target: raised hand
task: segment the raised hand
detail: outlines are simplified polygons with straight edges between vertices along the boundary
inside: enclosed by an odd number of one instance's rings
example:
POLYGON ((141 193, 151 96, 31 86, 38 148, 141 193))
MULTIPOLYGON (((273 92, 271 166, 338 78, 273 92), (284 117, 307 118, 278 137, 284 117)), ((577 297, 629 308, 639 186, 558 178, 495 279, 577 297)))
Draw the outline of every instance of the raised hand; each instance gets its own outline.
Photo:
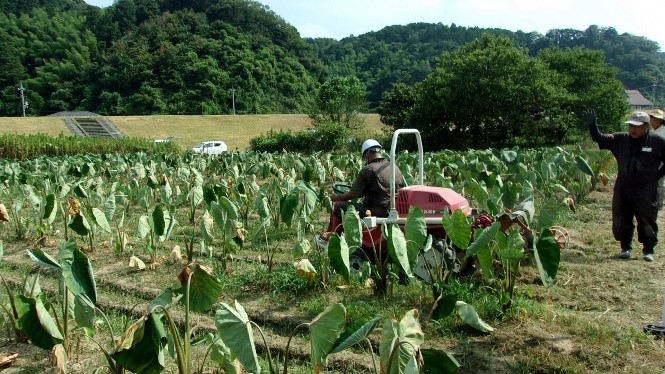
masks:
POLYGON ((582 111, 585 116, 586 121, 587 125, 597 124, 597 117, 596 113, 594 109, 589 108, 582 111))

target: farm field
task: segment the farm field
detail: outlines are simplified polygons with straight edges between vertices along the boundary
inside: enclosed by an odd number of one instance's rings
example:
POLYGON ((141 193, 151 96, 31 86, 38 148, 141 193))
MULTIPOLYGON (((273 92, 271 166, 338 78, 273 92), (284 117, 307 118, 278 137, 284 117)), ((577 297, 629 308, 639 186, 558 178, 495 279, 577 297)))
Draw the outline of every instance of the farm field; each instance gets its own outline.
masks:
MULTIPOLYGON (((184 149, 188 149, 205 140, 221 140, 226 142, 229 150, 237 150, 242 151, 248 149, 252 138, 270 131, 301 131, 311 127, 311 122, 307 115, 301 114, 285 115, 241 115, 181 116, 176 115, 134 116, 115 116, 103 117, 109 119, 125 136, 144 138, 148 140, 163 139, 171 136, 181 138, 176 141, 184 149)), ((56 136, 69 133, 62 120, 57 117, 0 117, 0 134, 8 133, 15 134, 35 134, 39 133, 56 136)), ((364 115, 367 133, 363 134, 365 136, 381 132, 383 126, 377 114, 364 115)))
MULTIPOLYGON (((574 163, 581 156, 549 149, 536 152, 479 152, 427 154, 426 181, 439 186, 449 185, 483 209, 501 211, 503 202, 513 207, 511 199, 492 197, 512 191, 517 195, 528 193, 528 178, 537 194, 537 218, 548 210, 544 201, 560 202, 564 196, 575 195, 575 210, 558 207, 556 223, 568 232, 570 240, 560 254, 560 263, 553 286, 545 287, 533 257, 522 261, 516 276, 515 296, 507 309, 500 296, 502 277, 486 279, 480 273, 449 283, 447 290, 474 307, 482 319, 495 331, 481 332, 453 314, 430 320, 433 301, 431 288, 419 280, 391 283, 384 297, 379 297, 366 277, 345 279, 338 272, 324 272, 323 257, 310 239, 328 223, 323 195, 333 181, 349 180, 361 163, 355 155, 314 155, 309 158, 286 154, 262 158, 251 154, 235 153, 222 158, 127 159, 125 167, 120 160, 66 160, 67 169, 58 169, 61 161, 26 165, 0 196, 10 211, 10 222, 0 222, 0 237, 5 247, 0 272, 14 290, 20 289, 23 279, 35 269, 35 261, 26 253, 45 253, 58 260, 67 234, 90 262, 96 282, 98 307, 109 316, 116 336, 145 312, 147 304, 178 282, 178 276, 187 262, 188 247, 195 262, 206 266, 221 284, 219 301, 233 307, 235 299, 245 308, 248 318, 263 329, 272 357, 283 361, 290 334, 301 323, 308 323, 328 307, 340 302, 345 308, 348 322, 381 316, 380 326, 369 335, 377 365, 383 325, 393 315, 399 320, 411 310, 416 310, 424 336, 422 348, 446 351, 460 363, 459 373, 562 373, 594 372, 661 373, 665 368, 664 342, 642 332, 643 323, 660 321, 663 298, 665 262, 658 247, 653 264, 640 259, 618 260, 618 248, 611 235, 611 185, 596 184, 592 187, 574 163), (286 207, 292 215, 276 215, 279 203, 268 200, 262 210, 255 202, 279 194, 274 186, 302 197, 302 203, 286 207), (90 228, 87 233, 78 223, 66 227, 61 213, 70 209, 70 196, 77 197, 90 228), (165 240, 150 236, 156 217, 163 217, 166 211, 179 222, 165 240), (294 261, 309 259, 319 271, 312 282, 295 276, 294 261), (93 208, 106 210, 109 196, 115 196, 115 215, 108 220, 110 231, 104 230, 93 208), (200 183, 205 188, 205 198, 192 213, 188 192, 200 183), (50 191, 63 211, 44 215, 46 202, 50 191), (141 270, 128 265, 131 259, 138 258, 147 266, 141 270), (60 171, 67 181, 49 175, 45 167, 60 171), (37 198, 18 188, 22 184, 31 186, 37 198), (274 225, 276 219, 291 217, 291 224, 274 225), (230 214, 234 216, 241 226, 228 226, 230 214), (263 227, 260 219, 268 215, 274 219, 263 227), (210 239, 202 229, 205 221, 209 224, 210 239), (515 159, 521 157, 525 167, 516 167, 515 159), (493 176, 504 177, 501 187, 493 176), (16 199, 25 202, 21 207, 13 205, 16 199), (497 156, 506 162, 488 162, 497 156), (305 180, 311 180, 312 192, 308 190, 305 180), (71 193, 61 193, 68 183, 71 193), (177 245, 181 255, 171 254, 177 245), (212 213, 206 219, 204 206, 212 213), (236 212, 227 209, 232 202, 236 212), (311 244, 306 252, 303 242, 311 244)), ((20 353, 8 373, 40 373, 53 364, 50 351, 7 339, 14 335, 5 318, 0 354, 20 353)), ((72 332, 68 373, 89 373, 107 364, 100 348, 78 330, 72 332)), ((363 343, 329 357, 328 373, 373 373, 373 363, 367 345, 363 343)), ((289 346, 289 373, 312 373, 309 333, 301 329, 289 346)), ((57 303, 58 270, 41 270, 39 283, 47 301, 57 303)), ((194 312, 190 319, 197 332, 217 332, 215 311, 194 312)), ((113 349, 113 339, 98 317, 95 338, 105 349, 113 349)), ((254 337, 263 373, 268 371, 266 344, 255 329, 254 337)), ((414 155, 400 154, 397 159, 408 180, 413 180, 414 155)), ((196 346, 192 360, 197 370, 206 355, 204 347, 196 346)), ((185 309, 178 305, 172 311, 182 330, 185 309)), ((593 168, 602 157, 595 153, 583 154, 593 168)), ((173 359, 166 353, 166 372, 178 372, 173 359)), ((220 372, 208 359, 203 372, 220 372)), ((13 175, 4 169, 3 179, 13 175)))

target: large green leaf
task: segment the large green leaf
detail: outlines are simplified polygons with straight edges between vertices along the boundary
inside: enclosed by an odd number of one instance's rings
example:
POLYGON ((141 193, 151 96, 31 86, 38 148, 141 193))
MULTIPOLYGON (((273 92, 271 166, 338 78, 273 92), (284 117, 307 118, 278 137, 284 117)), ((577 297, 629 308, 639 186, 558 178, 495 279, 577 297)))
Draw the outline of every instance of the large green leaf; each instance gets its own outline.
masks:
POLYGON ((173 231, 174 228, 178 221, 175 218, 175 206, 170 206, 168 211, 164 211, 164 218, 166 226, 165 225, 165 230, 163 235, 159 236, 159 241, 162 242, 168 240, 173 231))
POLYGON ((128 328, 123 334, 116 344, 114 351, 110 356, 122 367, 135 373, 142 374, 156 374, 161 372, 165 366, 165 353, 164 348, 167 343, 166 333, 162 323, 155 314, 150 314, 142 317, 128 328))
POLYGON ((506 182, 501 188, 501 199, 504 207, 510 208, 514 207, 517 201, 519 193, 523 189, 520 185, 510 182, 506 182))
POLYGON ((269 220, 271 216, 267 197, 266 197, 262 195, 258 195, 255 201, 255 205, 254 206, 257 214, 264 220, 269 220))
POLYGON ((239 216, 237 205, 227 197, 223 196, 219 198, 219 203, 220 205, 223 209, 226 214, 227 219, 230 220, 238 220, 239 216))
POLYGON ((406 221, 404 233, 407 246, 407 253, 411 266, 415 265, 415 263, 420 252, 424 247, 427 240, 427 226, 425 220, 424 212, 422 208, 415 206, 411 206, 409 210, 407 221, 406 221))
POLYGON ((336 272, 342 276, 347 283, 350 281, 350 271, 349 248, 346 241, 345 232, 341 237, 334 233, 330 237, 328 244, 328 255, 330 259, 330 265, 336 272))
MULTIPOLYGON (((107 220, 108 221, 112 220, 115 214, 116 208, 116 195, 115 193, 111 193, 105 200, 103 207, 103 209, 105 216, 107 220)), ((121 200, 124 196, 121 194, 117 196, 118 200, 122 201, 121 200)), ((123 213, 124 215, 124 210, 123 213)))
POLYGON ((259 373, 261 369, 256 351, 255 346, 252 328, 248 317, 243 307, 235 300, 235 307, 232 307, 225 303, 221 303, 215 314, 215 322, 218 334, 226 346, 228 346, 238 359, 242 363, 246 370, 252 373, 259 373))
POLYGON ((210 243, 215 239, 213 234, 214 230, 214 219, 209 211, 205 210, 202 217, 200 224, 200 229, 203 240, 207 243, 210 243))
POLYGON ((464 188, 466 195, 478 204, 480 209, 487 209, 487 202, 489 198, 489 194, 486 187, 482 185, 472 178, 466 181, 464 188))
POLYGON ((548 229, 543 229, 539 238, 535 245, 534 252, 537 265, 543 284, 548 287, 552 286, 558 270, 560 262, 560 248, 552 232, 548 229))
POLYGON ((159 190, 160 192, 160 196, 162 200, 167 202, 170 201, 173 194, 171 186, 167 179, 164 184, 161 185, 159 190))
POLYGON ((165 216, 164 210, 161 204, 157 204, 154 209, 151 216, 152 220, 152 227, 156 236, 163 236, 165 233, 167 224, 165 216))
POLYGON ((390 224, 385 228, 388 235, 388 252, 393 261, 398 264, 404 273, 410 277, 414 276, 413 275, 408 255, 406 241, 404 235, 397 224, 390 224))
POLYGON ((280 206, 280 217, 283 222, 289 226, 291 225, 293 217, 297 211, 300 206, 300 198, 298 190, 292 188, 282 199, 280 206))
POLYGON ((61 267, 60 263, 48 254, 41 249, 37 248, 27 250, 28 255, 39 265, 45 267, 49 269, 54 269, 59 270, 61 267))
MULTIPOLYGON (((223 288, 222 282, 212 274, 212 270, 206 266, 198 264, 194 264, 185 268, 181 274, 185 274, 181 280, 181 288, 173 291, 177 294, 185 294, 187 278, 190 272, 192 272, 191 278, 189 300, 189 309, 196 312, 202 312, 210 309, 218 300, 222 292, 223 288)), ((180 301, 186 302, 184 298, 180 301)))
POLYGON ((576 166, 579 170, 593 178, 594 177, 594 173, 592 169, 584 158, 580 156, 577 156, 575 162, 576 160, 576 166))
POLYGON ((362 228, 360 219, 358 213, 353 205, 349 205, 349 206, 344 214, 343 219, 344 235, 349 248, 357 248, 361 246, 362 238, 362 228))
POLYGON ((316 191, 307 183, 302 181, 298 184, 297 189, 301 195, 302 203, 302 215, 307 216, 311 214, 315 211, 318 200, 316 191))
POLYGON ((197 184, 192 187, 187 196, 187 200, 190 202, 191 206, 198 206, 202 202, 204 198, 203 195, 204 195, 202 186, 198 184, 197 184))
POLYGON ((82 236, 88 235, 90 231, 90 226, 86 218, 79 211, 74 217, 72 221, 69 226, 73 231, 82 236))
POLYGON ((343 332, 346 319, 346 309, 342 304, 338 303, 330 306, 312 320, 309 327, 311 339, 311 362, 316 374, 327 365, 327 356, 331 351, 337 340, 343 332))
POLYGON ((453 374, 457 372, 460 366, 459 362, 450 354, 444 351, 433 349, 422 349, 421 353, 423 360, 423 370, 424 374, 453 374))
POLYGON ((74 309, 74 317, 78 327, 95 328, 95 307, 91 300, 84 294, 79 294, 75 296, 74 309))
POLYGON ((74 192, 78 197, 83 198, 88 198, 88 195, 84 188, 79 184, 77 184, 74 188, 74 192))
POLYGON ((210 350, 210 359, 224 370, 224 373, 229 374, 238 374, 242 373, 242 368, 240 363, 232 352, 229 347, 227 347, 221 339, 209 333, 210 334, 206 334, 205 341, 210 350))
POLYGON ((465 215, 461 209, 457 209, 451 215, 446 211, 441 219, 446 233, 456 247, 463 250, 467 249, 469 246, 471 231, 471 227, 465 215))
POLYGON ((346 327, 344 331, 337 340, 329 353, 335 353, 340 352, 354 345, 359 343, 368 337, 368 336, 378 325, 382 316, 378 316, 364 323, 362 320, 356 320, 346 327))
POLYGON ((230 237, 235 237, 237 234, 235 223, 238 218, 238 213, 236 205, 227 198, 225 197, 220 197, 220 203, 214 202, 211 203, 209 211, 213 218, 216 225, 230 237))
POLYGON ((457 296, 453 294, 446 294, 438 297, 433 306, 431 314, 432 315, 432 319, 437 320, 445 317, 451 314, 455 309, 455 305, 457 300, 457 296))
POLYGON ((137 230, 137 237, 141 239, 144 239, 151 231, 150 220, 148 216, 147 215, 143 215, 138 218, 140 219, 139 220, 137 230))
POLYGON ((31 298, 21 295, 17 295, 14 300, 18 314, 16 322, 17 327, 30 338, 32 344, 43 349, 49 350, 63 341, 63 337, 59 330, 55 321, 45 308, 40 298, 31 298))
POLYGON ((212 203, 217 201, 217 195, 214 188, 211 186, 206 185, 203 189, 203 198, 205 202, 209 207, 212 203))
POLYGON ((480 249, 488 246, 494 239, 502 224, 498 221, 493 223, 490 227, 485 229, 478 235, 474 235, 474 240, 472 244, 467 248, 466 253, 466 257, 468 258, 472 256, 480 249))
POLYGON ((484 332, 491 332, 495 330, 492 327, 483 321, 478 315, 474 307, 462 301, 457 301, 455 307, 458 313, 458 314, 465 323, 478 330, 484 332))
MULTIPOLYGON (((493 264, 493 258, 492 251, 489 246, 485 246, 476 250, 475 254, 479 264, 480 264, 481 272, 484 278, 488 280, 493 278, 494 267, 493 264)), ((480 233, 483 229, 479 229, 476 232, 480 233)))
POLYGON ((548 229, 552 226, 557 224, 562 209, 562 205, 557 201, 553 199, 546 199, 541 205, 538 211, 537 221, 534 226, 534 231, 539 232, 544 229, 548 229))
POLYGON ((43 205, 43 214, 41 218, 47 221, 48 224, 52 224, 56 218, 57 210, 56 198, 55 194, 50 193, 44 198, 43 205))
POLYGON ((394 318, 386 322, 383 327, 379 350, 380 354, 381 369, 381 373, 394 374, 392 373, 407 374, 405 370, 409 362, 424 341, 424 335, 418 321, 418 314, 417 310, 413 309, 406 313, 404 317, 399 322, 394 318), (398 350, 394 355, 393 350, 398 350), (387 372, 390 365, 390 369, 389 373, 387 372))
POLYGON ((96 224, 104 231, 108 233, 112 231, 111 227, 109 224, 105 214, 103 211, 97 208, 93 208, 92 210, 92 214, 96 224))
POLYGON ((510 164, 516 161, 517 157, 517 152, 513 150, 502 150, 500 155, 502 160, 507 164, 510 164))
POLYGON ((297 241, 294 245, 294 250, 293 250, 295 258, 300 258, 306 255, 311 249, 311 245, 309 240, 304 238, 301 238, 303 239, 297 241))
POLYGON ((61 245, 59 257, 62 265, 62 275, 68 288, 74 295, 83 294, 89 298, 95 305, 97 301, 96 284, 94 277, 92 266, 86 255, 76 247, 74 238, 61 245))

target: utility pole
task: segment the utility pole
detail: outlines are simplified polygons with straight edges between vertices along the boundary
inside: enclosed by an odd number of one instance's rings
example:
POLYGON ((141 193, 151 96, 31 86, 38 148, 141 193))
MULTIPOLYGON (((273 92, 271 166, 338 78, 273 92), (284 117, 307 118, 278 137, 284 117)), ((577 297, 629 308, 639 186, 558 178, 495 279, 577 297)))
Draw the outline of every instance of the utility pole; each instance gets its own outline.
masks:
POLYGON ((236 90, 232 85, 232 88, 230 90, 232 94, 232 112, 234 116, 236 114, 235 105, 235 94, 236 90))
POLYGON ((24 87, 22 86, 22 82, 20 82, 20 86, 18 89, 18 90, 20 93, 20 102, 22 114, 23 118, 24 117, 27 115, 25 114, 26 104, 24 94, 24 87))

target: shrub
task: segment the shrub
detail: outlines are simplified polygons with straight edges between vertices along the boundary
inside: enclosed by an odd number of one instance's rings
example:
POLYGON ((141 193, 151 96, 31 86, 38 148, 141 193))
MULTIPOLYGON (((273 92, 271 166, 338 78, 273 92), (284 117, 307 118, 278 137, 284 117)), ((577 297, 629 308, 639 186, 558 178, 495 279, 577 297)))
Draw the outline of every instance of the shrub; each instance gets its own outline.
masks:
POLYGON ((316 128, 298 132, 284 131, 275 132, 271 130, 266 134, 251 139, 250 144, 251 150, 261 152, 278 152, 283 151, 309 153, 317 151, 333 151, 345 149, 348 141, 348 130, 342 126, 330 122, 319 124, 316 128))

